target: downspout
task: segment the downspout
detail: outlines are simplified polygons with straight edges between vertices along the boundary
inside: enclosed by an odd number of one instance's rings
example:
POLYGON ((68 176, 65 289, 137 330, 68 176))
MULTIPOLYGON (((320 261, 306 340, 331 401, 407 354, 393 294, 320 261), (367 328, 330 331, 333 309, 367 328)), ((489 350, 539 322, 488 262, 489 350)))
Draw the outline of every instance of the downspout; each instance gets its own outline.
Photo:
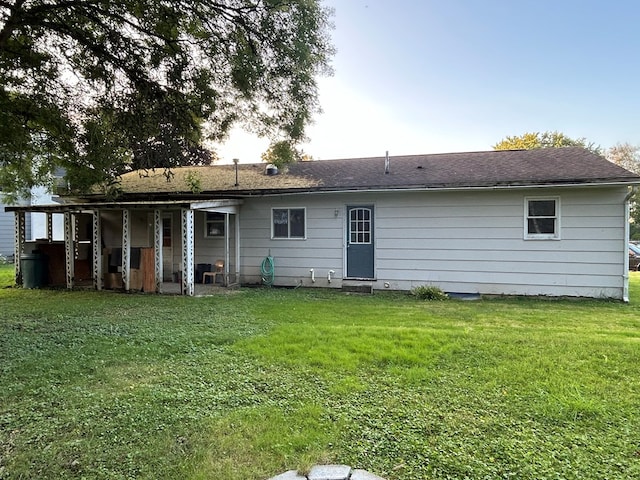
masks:
POLYGON ((225 251, 224 272, 224 285, 227 286, 229 285, 229 274, 230 270, 229 266, 230 256, 230 242, 229 227, 230 223, 229 218, 229 213, 225 211, 224 218, 224 247, 225 251))
POLYGON ((240 251, 240 221, 239 216, 240 214, 239 207, 234 216, 235 226, 235 272, 234 283, 240 284, 240 264, 241 260, 240 251))
POLYGON ((632 186, 624 201, 625 214, 624 225, 624 237, 623 250, 624 254, 623 259, 624 268, 623 277, 623 301, 628 304, 629 301, 629 264, 628 245, 630 233, 630 226, 629 222, 630 218, 630 199, 635 194, 637 187, 632 186))

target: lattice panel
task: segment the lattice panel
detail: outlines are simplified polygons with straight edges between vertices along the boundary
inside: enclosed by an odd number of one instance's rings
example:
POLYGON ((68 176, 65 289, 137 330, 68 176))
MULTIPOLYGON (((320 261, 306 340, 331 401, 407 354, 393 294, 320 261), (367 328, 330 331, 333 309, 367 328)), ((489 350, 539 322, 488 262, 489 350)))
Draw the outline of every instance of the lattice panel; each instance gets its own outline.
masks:
POLYGON ((130 238, 130 214, 129 210, 123 210, 122 213, 122 275, 125 292, 130 290, 130 238))
POLYGON ((79 257, 79 215, 72 215, 73 221, 73 236, 74 256, 74 260, 77 260, 79 257))
POLYGON ((15 212, 15 220, 14 225, 15 229, 14 242, 14 254, 15 276, 16 285, 22 285, 22 275, 20 258, 24 250, 24 245, 26 240, 25 219, 25 212, 15 212))
POLYGON ((64 212, 64 231, 65 253, 66 284, 68 289, 72 289, 74 285, 74 272, 75 268, 74 259, 75 251, 74 247, 73 224, 74 219, 71 212, 64 212))
POLYGON ((46 222, 47 236, 47 240, 50 244, 53 240, 53 214, 49 212, 47 213, 46 214, 46 222))
POLYGON ((103 286, 102 258, 101 237, 101 221, 100 212, 97 210, 93 212, 92 233, 93 266, 93 278, 94 288, 97 290, 102 290, 103 286))
POLYGON ((154 252, 155 274, 155 290, 157 293, 161 293, 163 276, 163 233, 162 210, 154 210, 154 252))
POLYGON ((182 264, 183 268, 182 283, 182 291, 183 295, 194 296, 194 214, 193 210, 187 209, 182 209, 182 264))

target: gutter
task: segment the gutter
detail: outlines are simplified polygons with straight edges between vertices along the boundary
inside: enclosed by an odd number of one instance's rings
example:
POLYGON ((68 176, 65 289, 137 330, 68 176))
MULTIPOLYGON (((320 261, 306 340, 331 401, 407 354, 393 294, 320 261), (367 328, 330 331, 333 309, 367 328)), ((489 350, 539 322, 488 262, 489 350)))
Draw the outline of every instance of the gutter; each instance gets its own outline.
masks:
MULTIPOLYGON (((400 187, 389 188, 381 187, 352 187, 343 189, 337 188, 327 188, 325 189, 321 187, 280 190, 275 189, 262 191, 258 190, 238 192, 244 197, 297 195, 304 194, 360 193, 365 192, 373 193, 398 192, 445 192, 468 191, 494 191, 509 190, 563 188, 608 187, 630 186, 634 187, 640 184, 640 180, 634 180, 633 182, 625 181, 616 181, 597 183, 568 183, 546 184, 512 184, 480 186, 432 186, 410 187, 406 188, 400 187)), ((214 192, 225 197, 226 192, 214 192)))

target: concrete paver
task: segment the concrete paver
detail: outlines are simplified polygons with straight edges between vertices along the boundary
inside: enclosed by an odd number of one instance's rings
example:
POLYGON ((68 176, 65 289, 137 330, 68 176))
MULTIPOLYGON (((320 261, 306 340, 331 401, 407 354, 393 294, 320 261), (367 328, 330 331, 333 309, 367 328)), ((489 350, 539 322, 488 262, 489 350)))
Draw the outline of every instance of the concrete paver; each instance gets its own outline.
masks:
POLYGON ((344 465, 315 465, 311 470, 308 476, 307 475, 308 480, 349 480, 351 473, 351 467, 344 465))
POLYGON ((291 470, 271 478, 270 480, 385 480, 385 479, 361 469, 353 469, 349 466, 345 465, 314 465, 307 476, 300 474, 296 470, 291 470))

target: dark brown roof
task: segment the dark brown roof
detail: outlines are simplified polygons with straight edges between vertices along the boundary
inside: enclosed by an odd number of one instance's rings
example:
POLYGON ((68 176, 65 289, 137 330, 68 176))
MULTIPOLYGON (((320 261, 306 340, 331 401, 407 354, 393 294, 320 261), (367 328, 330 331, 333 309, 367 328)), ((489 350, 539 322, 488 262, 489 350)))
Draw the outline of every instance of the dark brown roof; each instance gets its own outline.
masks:
POLYGON ((501 187, 607 184, 640 184, 640 177, 584 149, 575 147, 521 150, 394 156, 389 158, 389 172, 385 174, 385 157, 300 162, 275 175, 265 175, 265 164, 238 164, 238 186, 235 186, 235 165, 180 168, 174 170, 172 179, 168 181, 162 172, 152 173, 145 177, 135 172, 124 175, 121 186, 126 196, 189 196, 192 184, 197 183, 202 193, 217 196, 241 196, 304 191, 336 191, 359 190, 490 188, 501 187))

